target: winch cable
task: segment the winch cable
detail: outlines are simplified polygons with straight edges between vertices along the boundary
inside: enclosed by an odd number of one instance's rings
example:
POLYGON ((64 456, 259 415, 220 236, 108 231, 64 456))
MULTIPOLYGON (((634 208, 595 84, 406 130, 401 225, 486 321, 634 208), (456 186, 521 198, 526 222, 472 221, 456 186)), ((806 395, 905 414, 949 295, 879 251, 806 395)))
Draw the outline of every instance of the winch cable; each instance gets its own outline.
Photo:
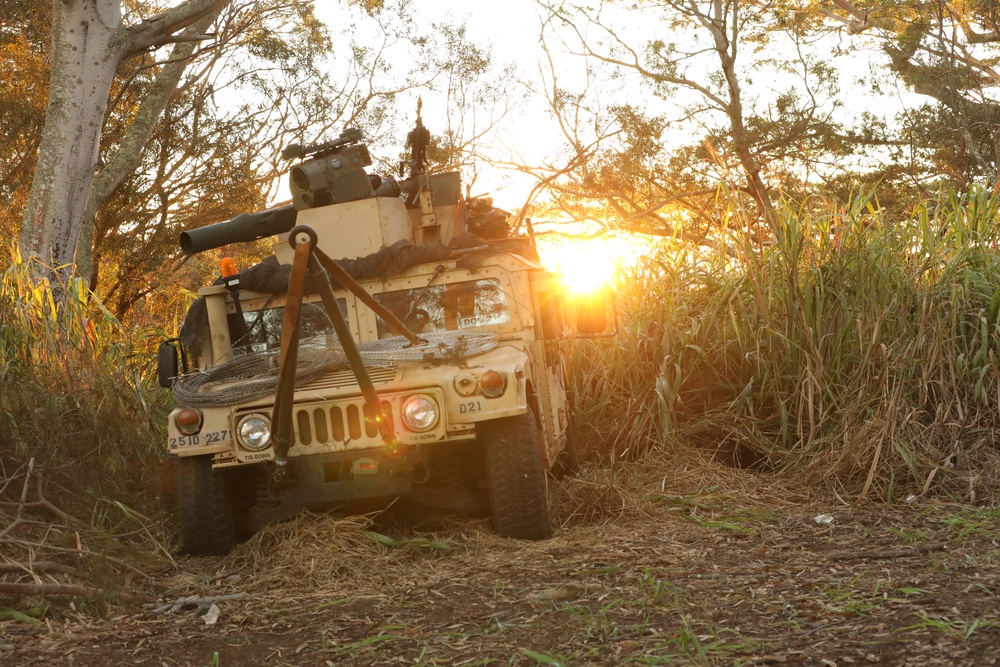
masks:
MULTIPOLYGON (((195 371, 181 375, 172 386, 175 406, 197 408, 228 407, 247 404, 274 395, 276 390, 278 378, 276 373, 278 356, 276 352, 261 352, 241 355, 230 361, 205 371, 195 371)), ((307 382, 327 372, 347 368, 348 364, 343 351, 337 348, 306 347, 302 346, 297 360, 296 379, 298 383, 307 382)))

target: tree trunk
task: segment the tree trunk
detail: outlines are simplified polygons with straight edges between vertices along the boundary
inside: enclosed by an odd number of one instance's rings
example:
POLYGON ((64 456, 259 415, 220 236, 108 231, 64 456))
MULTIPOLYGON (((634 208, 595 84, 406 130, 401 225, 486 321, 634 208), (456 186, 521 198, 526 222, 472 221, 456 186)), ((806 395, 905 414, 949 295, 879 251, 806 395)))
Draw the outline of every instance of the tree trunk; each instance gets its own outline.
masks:
POLYGON ((175 44, 167 61, 158 74, 120 145, 104 167, 95 176, 82 217, 80 243, 76 254, 77 274, 89 280, 95 267, 92 256, 95 223, 98 210, 107 202, 128 176, 141 165, 143 151, 156 125, 177 89, 186 68, 199 43, 196 38, 210 27, 221 10, 221 6, 189 28, 187 38, 175 44))
POLYGON ((50 95, 37 164, 20 234, 20 248, 23 256, 37 258, 43 263, 38 272, 66 276, 74 273, 78 262, 84 265, 89 273, 92 229, 81 235, 99 154, 100 139, 116 69, 125 58, 147 49, 178 41, 171 35, 218 11, 232 0, 187 0, 148 19, 127 27, 123 25, 122 0, 53 0, 50 95))
POLYGON ((76 256, 81 220, 87 202, 98 157, 98 148, 110 90, 119 60, 112 43, 122 19, 120 2, 109 0, 55 0, 53 8, 50 90, 49 103, 34 176, 20 236, 22 255, 36 257, 51 270, 63 273, 71 272, 76 256))
POLYGON ((734 148, 747 180, 747 190, 754 200, 759 214, 773 234, 775 238, 779 238, 781 233, 773 206, 770 200, 768 190, 761 177, 761 165, 754 155, 743 117, 742 93, 736 69, 737 47, 739 40, 739 29, 738 4, 734 3, 731 8, 732 14, 730 18, 725 15, 726 9, 720 1, 713 4, 713 14, 712 18, 702 15, 698 16, 703 26, 711 32, 726 82, 729 96, 729 100, 725 110, 730 123, 730 131, 734 148), (731 19, 731 37, 727 32, 727 18, 731 19))

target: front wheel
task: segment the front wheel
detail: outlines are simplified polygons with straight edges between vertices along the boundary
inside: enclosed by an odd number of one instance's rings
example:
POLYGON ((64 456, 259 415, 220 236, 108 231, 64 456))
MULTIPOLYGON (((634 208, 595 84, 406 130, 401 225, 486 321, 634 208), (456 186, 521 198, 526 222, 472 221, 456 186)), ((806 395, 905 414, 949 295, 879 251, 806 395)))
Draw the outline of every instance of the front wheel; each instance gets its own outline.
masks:
POLYGON ((178 459, 178 510, 182 548, 184 552, 193 555, 220 555, 228 553, 238 541, 233 506, 232 481, 229 471, 217 471, 212 469, 212 455, 186 457, 178 459))
POLYGON ((549 515, 546 475, 533 414, 529 410, 526 414, 494 420, 481 425, 481 439, 484 443, 486 468, 493 522, 498 534, 505 537, 535 540, 549 538, 552 533, 549 515))

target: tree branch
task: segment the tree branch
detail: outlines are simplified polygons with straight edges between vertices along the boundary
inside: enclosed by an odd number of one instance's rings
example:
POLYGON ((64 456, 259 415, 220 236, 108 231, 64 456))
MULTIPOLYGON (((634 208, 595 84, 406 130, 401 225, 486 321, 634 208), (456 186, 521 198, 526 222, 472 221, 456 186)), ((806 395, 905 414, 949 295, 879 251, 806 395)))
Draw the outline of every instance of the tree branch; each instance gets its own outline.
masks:
POLYGON ((104 591, 93 587, 73 584, 43 583, 20 583, 0 582, 0 594, 21 596, 30 595, 66 595, 82 597, 96 596, 104 591))
POLYGON ((183 29, 220 10, 233 0, 186 0, 179 5, 129 27, 123 29, 119 32, 117 41, 121 50, 122 59, 156 46, 170 43, 170 36, 183 29))
POLYGON ((173 96, 200 40, 184 39, 189 35, 201 37, 204 30, 214 22, 222 8, 220 4, 197 20, 195 25, 181 34, 170 55, 141 104, 121 143, 105 165, 94 177, 83 218, 83 224, 80 237, 80 248, 84 250, 78 253, 78 274, 89 277, 93 268, 91 253, 97 213, 129 175, 135 172, 141 163, 143 149, 147 144, 155 126, 173 96))
POLYGON ((972 44, 979 44, 1000 42, 1000 33, 996 32, 982 33, 977 33, 967 28, 965 30, 967 43, 972 44))

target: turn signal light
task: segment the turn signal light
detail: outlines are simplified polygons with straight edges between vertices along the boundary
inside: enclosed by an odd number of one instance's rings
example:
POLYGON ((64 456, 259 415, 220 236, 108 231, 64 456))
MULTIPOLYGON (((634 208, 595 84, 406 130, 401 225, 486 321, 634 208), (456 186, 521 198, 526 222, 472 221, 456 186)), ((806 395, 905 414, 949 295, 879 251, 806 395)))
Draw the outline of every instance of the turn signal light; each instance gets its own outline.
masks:
POLYGON ((193 435, 200 431, 202 424, 202 417, 199 411, 189 408, 185 408, 178 412, 174 419, 177 429, 182 433, 186 435, 193 435))
POLYGON ((494 370, 488 370, 481 376, 479 384, 483 394, 489 398, 495 398, 501 396, 504 392, 506 388, 506 376, 494 370))

